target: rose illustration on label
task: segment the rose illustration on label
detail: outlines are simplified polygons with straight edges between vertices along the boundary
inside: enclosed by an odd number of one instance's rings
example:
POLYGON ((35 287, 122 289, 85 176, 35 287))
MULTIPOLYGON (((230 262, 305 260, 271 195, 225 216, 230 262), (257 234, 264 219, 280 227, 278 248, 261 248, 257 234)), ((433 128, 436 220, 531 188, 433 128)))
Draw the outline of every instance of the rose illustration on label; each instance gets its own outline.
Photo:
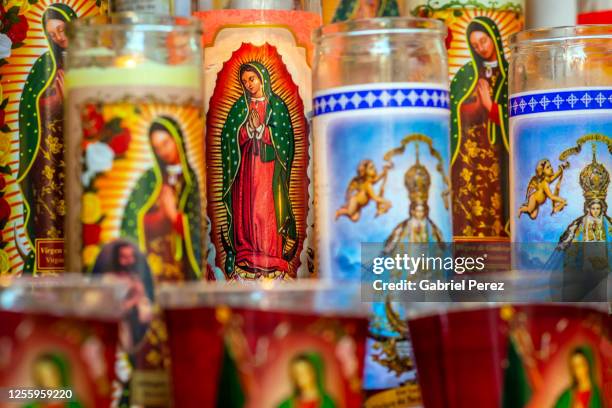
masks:
POLYGON ((217 263, 221 266, 228 278, 295 277, 300 263, 299 255, 302 249, 305 235, 308 195, 306 174, 308 158, 307 125, 299 92, 275 47, 268 44, 258 47, 244 43, 224 65, 217 78, 217 84, 211 100, 208 115, 209 210, 213 226, 213 237, 218 249, 217 263))

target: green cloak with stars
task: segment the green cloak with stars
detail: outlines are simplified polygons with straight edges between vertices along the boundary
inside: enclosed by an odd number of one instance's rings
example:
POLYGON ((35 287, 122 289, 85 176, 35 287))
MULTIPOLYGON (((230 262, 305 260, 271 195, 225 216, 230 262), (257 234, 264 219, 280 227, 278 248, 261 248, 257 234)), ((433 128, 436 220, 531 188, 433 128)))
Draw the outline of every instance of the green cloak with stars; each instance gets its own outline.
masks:
MULTIPOLYGON (((175 121, 167 117, 158 117, 152 124, 150 132, 156 128, 160 128, 168 132, 172 137, 179 151, 182 174, 184 181, 177 198, 178 202, 177 210, 180 214, 180 221, 183 233, 182 237, 176 234, 177 241, 175 247, 174 261, 183 263, 184 278, 190 280, 201 278, 202 250, 201 224, 200 220, 202 215, 199 185, 195 172, 191 169, 186 154, 183 137, 179 127, 175 121)), ((121 236, 136 242, 143 253, 147 253, 147 243, 150 239, 146 235, 145 216, 150 209, 157 204, 164 180, 166 164, 154 153, 154 166, 141 176, 131 194, 124 210, 121 227, 121 236)))
MULTIPOLYGON (((63 66, 63 55, 64 49, 52 40, 45 28, 44 32, 48 45, 48 51, 42 54, 35 62, 25 82, 19 108, 19 128, 20 154, 18 180, 22 191, 24 203, 24 224, 31 249, 37 236, 36 223, 33 216, 34 206, 36 199, 34 191, 34 183, 40 183, 39 175, 31 174, 31 170, 38 156, 49 154, 41 151, 42 137, 44 130, 49 124, 47 118, 41 117, 40 99, 52 85, 58 72, 63 66)), ((67 5, 56 3, 47 7, 42 17, 42 27, 46 27, 47 21, 51 19, 58 20, 68 23, 78 18, 77 14, 67 5)), ((24 258, 24 273, 33 273, 35 264, 35 254, 32 249, 28 254, 21 254, 24 258)), ((61 169, 58 165, 52 164, 53 168, 61 169)), ((50 163, 55 161, 50 158, 46 158, 50 163)), ((57 133, 61 135, 61 128, 57 133)), ((57 188, 60 192, 63 188, 57 188)))
MULTIPOLYGON (((270 74, 268 70, 262 63, 252 61, 242 65, 240 72, 245 65, 254 69, 262 82, 267 105, 264 123, 270 130, 272 149, 264 145, 262 149, 262 159, 266 162, 275 161, 272 186, 274 194, 275 217, 278 233, 283 236, 283 242, 287 239, 296 240, 297 236, 296 224, 289 196, 289 188, 294 152, 294 134, 288 107, 281 98, 272 91, 270 74)), ((250 96, 248 91, 244 87, 240 78, 236 78, 241 84, 243 93, 231 108, 221 134, 223 185, 223 193, 222 198, 227 214, 227 231, 222 231, 223 243, 227 254, 225 266, 225 271, 228 276, 234 274, 235 255, 233 217, 240 214, 233 214, 232 188, 240 168, 241 160, 239 141, 240 128, 245 124, 249 116, 250 96)))
POLYGON ((493 100, 499 110, 500 126, 489 120, 487 132, 491 144, 502 143, 509 152, 508 131, 508 64, 504 55, 502 38, 498 28, 494 21, 487 17, 480 16, 473 19, 469 24, 466 31, 466 41, 469 47, 472 59, 458 71, 451 82, 451 113, 452 117, 451 126, 451 142, 452 162, 456 160, 463 138, 460 112, 462 105, 472 94, 478 83, 480 69, 484 60, 479 56, 470 44, 469 37, 476 27, 483 28, 495 44, 497 60, 500 74, 493 87, 493 100))
MULTIPOLYGON (((355 18, 360 6, 360 0, 340 0, 340 2, 333 17, 332 22, 337 22, 351 20, 355 18)), ((371 17, 396 17, 400 15, 397 0, 379 0, 376 16, 371 17)))

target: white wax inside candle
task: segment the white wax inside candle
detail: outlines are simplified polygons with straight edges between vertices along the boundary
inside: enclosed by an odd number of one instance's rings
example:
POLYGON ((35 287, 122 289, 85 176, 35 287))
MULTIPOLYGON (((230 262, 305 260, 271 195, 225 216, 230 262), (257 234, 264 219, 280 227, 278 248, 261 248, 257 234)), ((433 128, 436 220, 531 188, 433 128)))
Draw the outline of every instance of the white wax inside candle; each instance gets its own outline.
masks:
POLYGON ((201 79, 199 67, 191 65, 184 66, 178 65, 166 65, 149 62, 138 63, 134 66, 114 67, 94 67, 70 69, 66 72, 65 81, 67 89, 90 87, 111 86, 160 86, 183 87, 201 89, 201 79))

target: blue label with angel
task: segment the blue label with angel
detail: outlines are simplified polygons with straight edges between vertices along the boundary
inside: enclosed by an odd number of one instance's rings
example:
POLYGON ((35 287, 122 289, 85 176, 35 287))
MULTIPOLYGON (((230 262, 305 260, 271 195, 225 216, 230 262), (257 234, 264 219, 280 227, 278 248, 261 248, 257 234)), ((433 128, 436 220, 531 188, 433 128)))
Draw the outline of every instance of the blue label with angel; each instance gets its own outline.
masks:
MULTIPOLYGON (((450 150, 449 131, 449 90, 436 84, 406 83, 388 83, 336 88, 315 95, 313 128, 314 132, 316 229, 318 272, 321 277, 336 281, 361 280, 363 271, 361 249, 362 243, 379 243, 382 253, 391 254, 398 252, 404 243, 443 243, 452 241, 449 175, 450 150)), ((370 328, 364 388, 371 405, 376 401, 398 402, 400 389, 403 396, 411 395, 415 401, 420 400, 408 331, 405 324, 404 311, 389 302, 375 305, 370 328)))
POLYGON ((607 205, 611 202, 610 177, 612 170, 612 88, 588 88, 537 91, 510 96, 510 107, 512 198, 511 203, 513 240, 521 244, 513 259, 514 266, 518 269, 568 273, 568 268, 580 273, 586 279, 586 272, 595 273, 591 277, 601 276, 602 282, 612 269, 612 219, 607 205))

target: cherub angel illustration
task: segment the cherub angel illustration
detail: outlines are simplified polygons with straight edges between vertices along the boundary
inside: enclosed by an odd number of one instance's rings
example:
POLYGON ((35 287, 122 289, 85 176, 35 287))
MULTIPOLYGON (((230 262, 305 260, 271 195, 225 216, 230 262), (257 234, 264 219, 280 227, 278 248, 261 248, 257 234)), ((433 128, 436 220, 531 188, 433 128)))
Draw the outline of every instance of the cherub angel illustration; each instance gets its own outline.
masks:
POLYGON ((539 209, 549 198, 552 202, 553 208, 551 214, 559 213, 567 205, 567 201, 559 196, 561 182, 563 175, 563 171, 569 167, 569 163, 565 163, 561 164, 555 173, 549 159, 543 159, 538 162, 536 166, 536 173, 529 182, 526 194, 526 201, 519 209, 519 218, 524 213, 528 214, 532 220, 536 219, 539 213, 539 209), (550 185, 558 179, 554 192, 551 192, 550 185))
POLYGON ((376 216, 382 215, 390 209, 392 205, 390 201, 384 199, 384 189, 385 181, 381 186, 380 190, 378 194, 374 191, 374 185, 381 181, 386 179, 389 170, 393 165, 387 164, 383 167, 383 171, 379 174, 372 160, 366 159, 360 162, 357 168, 357 174, 349 183, 346 193, 346 202, 341 208, 336 211, 336 220, 343 216, 348 217, 351 221, 356 222, 360 219, 362 209, 368 205, 371 201, 375 201, 377 206, 376 216))

